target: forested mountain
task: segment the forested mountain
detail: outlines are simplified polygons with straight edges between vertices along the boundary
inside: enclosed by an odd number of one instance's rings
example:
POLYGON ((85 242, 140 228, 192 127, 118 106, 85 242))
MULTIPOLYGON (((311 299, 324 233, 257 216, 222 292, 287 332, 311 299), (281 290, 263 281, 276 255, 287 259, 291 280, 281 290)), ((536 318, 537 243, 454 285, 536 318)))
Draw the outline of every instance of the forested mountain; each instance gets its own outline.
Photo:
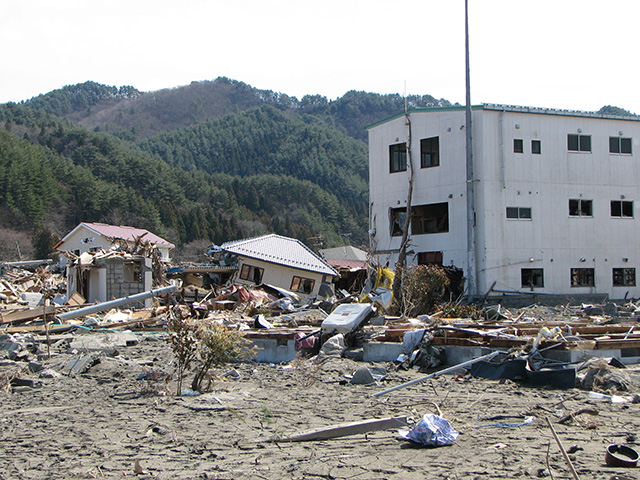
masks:
POLYGON ((450 105, 430 96, 382 95, 352 91, 333 101, 315 94, 298 99, 281 93, 256 89, 225 77, 176 88, 144 93, 130 86, 116 87, 89 82, 60 89, 24 102, 0 104, 0 260, 15 260, 18 245, 34 237, 38 256, 82 220, 132 225, 154 231, 180 246, 196 241, 217 243, 272 232, 300 239, 311 247, 337 245, 347 236, 354 245, 367 245, 368 165, 365 125, 401 112, 406 102, 410 106, 450 105))

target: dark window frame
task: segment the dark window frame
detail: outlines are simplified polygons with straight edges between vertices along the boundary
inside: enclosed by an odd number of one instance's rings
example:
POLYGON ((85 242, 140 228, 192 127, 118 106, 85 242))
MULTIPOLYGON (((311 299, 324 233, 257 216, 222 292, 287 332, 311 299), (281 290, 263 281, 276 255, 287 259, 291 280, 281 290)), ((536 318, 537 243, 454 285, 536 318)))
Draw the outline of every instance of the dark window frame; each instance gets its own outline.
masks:
POLYGON ((243 264, 239 275, 240 279, 249 281, 255 283, 256 285, 262 283, 264 272, 264 268, 259 267, 245 263, 243 264))
POLYGON ((315 280, 313 279, 302 277, 297 276, 293 276, 291 284, 290 290, 294 292, 306 294, 311 294, 315 285, 315 280))
POLYGON ((514 153, 524 153, 524 144, 523 139, 514 139, 513 142, 513 149, 514 153))
POLYGON ((615 286, 626 286, 624 287, 636 286, 636 269, 633 267, 623 267, 619 268, 612 268, 612 284, 615 288, 615 286))
POLYGON ((633 201, 627 200, 613 200, 610 202, 611 212, 611 217, 616 218, 634 218, 634 210, 633 201))
POLYGON ((532 211, 531 207, 506 207, 506 218, 512 220, 532 220, 532 211))
POLYGON ((390 221, 390 230, 391 236, 402 236, 406 217, 406 207, 401 207, 399 208, 391 208, 389 213, 390 221))
POLYGON ((626 155, 632 155, 632 137, 609 136, 609 154, 626 155))
POLYGON ((535 140, 531 140, 531 153, 536 155, 540 155, 541 153, 541 140, 533 139, 535 140))
POLYGON ((567 141, 567 145, 568 151, 573 152, 583 152, 590 153, 592 150, 591 139, 591 135, 575 134, 568 134, 567 141))
POLYGON ((439 136, 425 138, 420 140, 421 164, 421 168, 428 168, 435 167, 440 165, 439 136))
POLYGON ((418 265, 433 265, 433 264, 441 266, 443 265, 443 251, 429 251, 427 252, 419 252, 417 261, 418 265))
POLYGON ((571 287, 595 287, 595 268, 571 268, 571 287))
POLYGON ((593 218, 593 200, 589 199, 576 199, 569 199, 569 217, 578 217, 593 218))
POLYGON ((407 148, 406 143, 399 143, 395 144, 389 145, 389 173, 395 173, 405 171, 407 170, 407 148))
POLYGON ((521 268, 521 288, 531 288, 532 290, 535 288, 544 288, 544 268, 521 268))
MULTIPOLYGON (((417 235, 443 233, 449 233, 449 213, 448 202, 441 202, 432 204, 416 205, 411 208, 410 231, 412 235, 417 235)), ((397 236, 402 236, 406 212, 406 207, 400 207, 396 208, 391 208, 389 213, 390 221, 390 232, 392 237, 397 236)))

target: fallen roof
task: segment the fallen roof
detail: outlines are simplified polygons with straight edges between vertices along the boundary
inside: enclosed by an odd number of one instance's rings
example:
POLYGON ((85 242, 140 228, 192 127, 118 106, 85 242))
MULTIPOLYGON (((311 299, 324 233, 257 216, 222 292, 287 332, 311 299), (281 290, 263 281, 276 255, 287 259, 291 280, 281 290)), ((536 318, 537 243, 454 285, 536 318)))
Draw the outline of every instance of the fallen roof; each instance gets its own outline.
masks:
POLYGON ((343 246, 327 249, 323 249, 319 250, 320 255, 327 261, 336 260, 346 260, 367 261, 367 253, 362 250, 352 246, 343 246))
POLYGON ((65 236, 56 246, 57 247, 65 241, 71 235, 80 228, 84 227, 111 240, 118 239, 124 240, 128 242, 134 242, 139 237, 156 245, 172 248, 176 246, 147 230, 128 226, 117 226, 100 223, 82 222, 65 236))
POLYGON ((223 243, 221 249, 234 254, 272 263, 322 274, 337 276, 338 272, 301 242, 299 240, 274 234, 223 243))

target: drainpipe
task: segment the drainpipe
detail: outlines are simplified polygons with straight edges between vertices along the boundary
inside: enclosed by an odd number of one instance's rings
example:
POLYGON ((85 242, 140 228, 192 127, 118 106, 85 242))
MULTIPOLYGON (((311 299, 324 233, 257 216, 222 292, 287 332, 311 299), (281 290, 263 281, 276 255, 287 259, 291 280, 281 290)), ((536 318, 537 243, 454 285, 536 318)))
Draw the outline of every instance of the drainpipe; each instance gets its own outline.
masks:
POLYGON ((505 154, 504 131, 504 118, 505 110, 503 109, 500 113, 500 135, 501 157, 501 165, 502 185, 503 190, 506 188, 505 165, 505 154))
POLYGON ((114 307, 126 305, 149 298, 166 294, 175 291, 177 287, 174 285, 166 287, 153 290, 132 295, 118 299, 89 306, 57 315, 58 319, 63 322, 75 318, 102 311, 109 310, 114 307))

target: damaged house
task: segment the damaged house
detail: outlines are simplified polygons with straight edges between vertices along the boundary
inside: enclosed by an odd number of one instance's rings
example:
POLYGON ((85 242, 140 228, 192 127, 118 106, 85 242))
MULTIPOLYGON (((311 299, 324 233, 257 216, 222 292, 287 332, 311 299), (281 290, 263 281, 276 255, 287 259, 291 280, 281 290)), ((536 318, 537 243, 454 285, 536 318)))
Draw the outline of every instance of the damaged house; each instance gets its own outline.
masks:
POLYGON ((274 234, 228 242, 220 246, 221 250, 237 257, 236 271, 234 281, 240 284, 253 285, 266 284, 291 291, 303 297, 328 296, 333 295, 333 283, 338 276, 338 272, 306 246, 298 240, 274 234))
POLYGON ((58 251, 73 253, 70 257, 76 259, 67 265, 67 299, 79 294, 85 301, 99 303, 151 290, 154 282, 154 269, 154 254, 159 262, 169 261, 169 254, 174 245, 146 230, 125 226, 115 226, 97 223, 81 223, 62 239, 56 246, 58 251), (136 246, 140 247, 137 252, 132 254, 121 250, 132 249, 136 246))
POLYGON ((560 295, 587 299, 594 296, 607 296, 612 299, 640 297, 637 269, 640 265, 640 223, 636 216, 635 200, 640 199, 639 173, 640 117, 488 104, 472 106, 472 171, 467 170, 465 106, 414 108, 368 127, 370 171, 370 244, 374 259, 380 264, 394 265, 398 258, 406 216, 410 214, 408 264, 434 263, 463 269, 473 297, 502 293, 560 295), (406 211, 410 178, 413 183, 411 209, 406 211))

